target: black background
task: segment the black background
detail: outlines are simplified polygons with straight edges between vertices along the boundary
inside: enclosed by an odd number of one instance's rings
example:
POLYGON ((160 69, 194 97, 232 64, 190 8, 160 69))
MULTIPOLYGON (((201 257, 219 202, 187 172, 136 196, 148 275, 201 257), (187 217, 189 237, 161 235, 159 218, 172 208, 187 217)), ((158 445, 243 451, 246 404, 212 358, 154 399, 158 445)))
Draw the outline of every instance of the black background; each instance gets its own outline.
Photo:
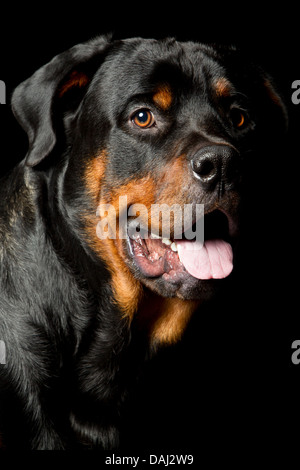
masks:
POLYGON ((164 350, 149 363, 125 414, 121 456, 164 452, 191 453, 200 463, 207 455, 212 463, 219 457, 230 463, 238 461, 243 469, 243 462, 263 463, 281 457, 285 459, 296 451, 299 445, 300 367, 291 362, 291 343, 300 337, 298 271, 299 260, 298 241, 298 127, 300 123, 300 108, 291 103, 292 82, 300 78, 297 37, 299 12, 293 7, 283 9, 279 2, 268 8, 240 3, 238 8, 224 3, 204 7, 203 2, 177 2, 160 4, 137 2, 127 5, 80 2, 58 5, 50 3, 36 3, 35 8, 14 6, 2 12, 0 38, 0 77, 7 85, 7 104, 0 106, 0 144, 1 172, 5 171, 25 156, 27 139, 12 116, 9 103, 13 88, 59 52, 99 34, 113 32, 115 38, 138 36, 159 38, 173 35, 179 40, 207 42, 233 43, 245 49, 275 77, 286 100, 290 116, 290 128, 284 148, 268 165, 262 164, 263 178, 253 179, 248 205, 252 207, 251 233, 244 238, 243 256, 236 273, 217 299, 197 312, 180 344, 164 350))

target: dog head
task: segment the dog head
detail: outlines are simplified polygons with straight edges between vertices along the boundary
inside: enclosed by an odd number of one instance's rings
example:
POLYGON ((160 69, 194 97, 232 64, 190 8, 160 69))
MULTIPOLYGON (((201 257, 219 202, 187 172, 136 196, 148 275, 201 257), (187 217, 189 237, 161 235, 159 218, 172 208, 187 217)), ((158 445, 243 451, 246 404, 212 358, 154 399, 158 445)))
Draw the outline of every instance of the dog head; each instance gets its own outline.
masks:
POLYGON ((85 44, 81 44, 57 56, 16 89, 12 101, 14 113, 29 136, 29 150, 24 165, 56 174, 58 179, 57 190, 62 201, 61 210, 71 229, 95 263, 104 262, 110 274, 115 297, 125 314, 132 316, 143 288, 165 298, 176 298, 187 302, 210 297, 218 283, 230 274, 234 263, 232 246, 239 231, 239 214, 243 164, 263 144, 280 137, 287 121, 285 107, 269 76, 258 67, 246 62, 241 53, 233 48, 213 47, 190 42, 180 43, 172 39, 162 41, 138 39, 110 42, 107 38, 101 37, 85 44))

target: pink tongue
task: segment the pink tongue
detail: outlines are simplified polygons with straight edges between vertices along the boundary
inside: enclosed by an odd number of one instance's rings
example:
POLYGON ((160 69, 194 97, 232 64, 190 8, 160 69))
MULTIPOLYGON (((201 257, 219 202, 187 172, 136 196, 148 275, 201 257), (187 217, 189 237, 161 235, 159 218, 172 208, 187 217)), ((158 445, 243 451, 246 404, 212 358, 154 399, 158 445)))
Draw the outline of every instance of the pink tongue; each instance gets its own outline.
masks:
POLYGON ((223 240, 208 240, 203 244, 196 241, 177 240, 179 259, 185 268, 193 277, 204 280, 205 279, 220 279, 224 278, 230 274, 233 268, 233 254, 231 245, 223 240))

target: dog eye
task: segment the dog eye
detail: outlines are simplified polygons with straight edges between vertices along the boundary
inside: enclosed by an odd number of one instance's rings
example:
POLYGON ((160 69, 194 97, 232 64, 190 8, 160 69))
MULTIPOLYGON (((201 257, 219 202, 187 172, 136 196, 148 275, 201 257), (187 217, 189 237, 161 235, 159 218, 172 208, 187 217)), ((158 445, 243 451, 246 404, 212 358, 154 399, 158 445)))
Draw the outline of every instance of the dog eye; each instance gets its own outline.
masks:
POLYGON ((144 129, 152 127, 155 122, 155 120, 152 112, 148 109, 139 109, 132 117, 132 122, 139 127, 144 129))
POLYGON ((241 129, 245 127, 247 123, 247 117, 245 113, 241 110, 238 108, 232 108, 230 111, 230 118, 233 125, 236 129, 241 129))

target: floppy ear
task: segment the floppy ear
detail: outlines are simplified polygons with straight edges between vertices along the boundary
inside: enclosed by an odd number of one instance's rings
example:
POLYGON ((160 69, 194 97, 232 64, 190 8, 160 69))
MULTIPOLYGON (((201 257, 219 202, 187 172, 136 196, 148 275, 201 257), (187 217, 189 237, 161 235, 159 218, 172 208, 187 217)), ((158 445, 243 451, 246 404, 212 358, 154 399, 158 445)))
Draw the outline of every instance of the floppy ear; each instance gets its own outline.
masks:
POLYGON ((29 141, 29 149, 25 159, 27 166, 35 166, 47 156, 52 150, 56 142, 56 136, 53 126, 52 115, 53 103, 55 98, 60 99, 72 89, 76 89, 85 90, 90 82, 95 72, 100 64, 100 58, 108 48, 109 40, 105 35, 98 38, 82 44, 77 45, 66 51, 56 56, 47 64, 38 70, 29 78, 18 86, 15 90, 12 96, 12 109, 15 116, 20 124, 27 133, 29 141))

